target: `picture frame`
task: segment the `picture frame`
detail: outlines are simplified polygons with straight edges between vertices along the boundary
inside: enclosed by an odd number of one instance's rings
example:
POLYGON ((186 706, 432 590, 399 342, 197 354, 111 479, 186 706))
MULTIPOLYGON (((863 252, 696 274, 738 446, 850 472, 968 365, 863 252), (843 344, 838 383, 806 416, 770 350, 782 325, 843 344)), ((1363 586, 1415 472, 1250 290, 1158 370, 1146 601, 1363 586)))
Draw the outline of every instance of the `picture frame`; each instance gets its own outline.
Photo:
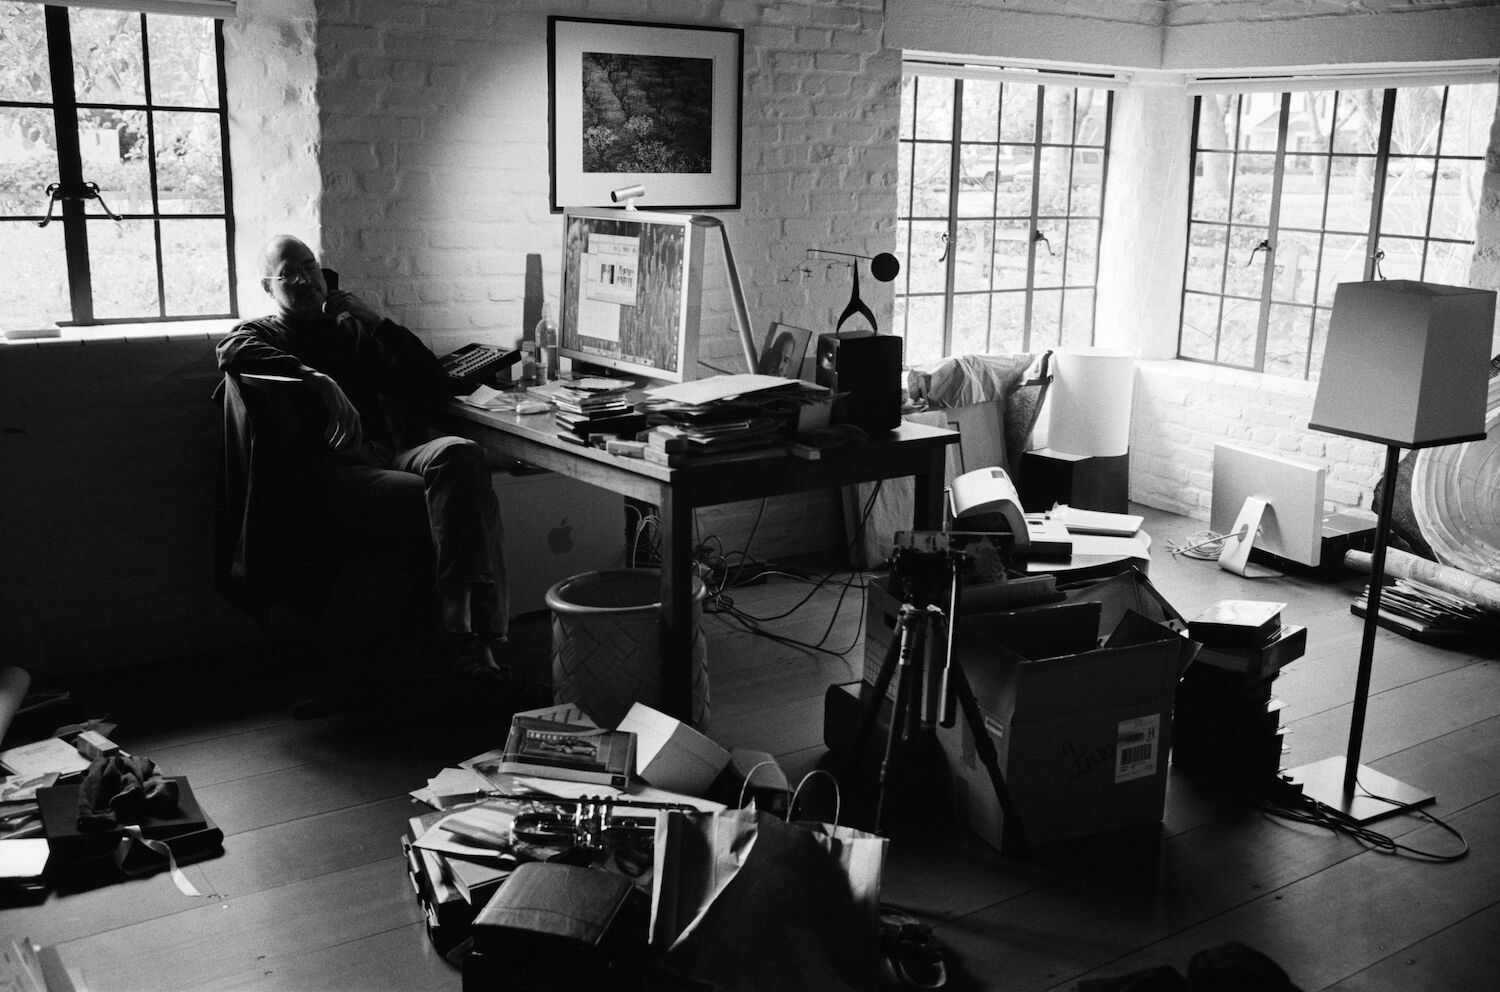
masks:
POLYGON ((628 205, 652 209, 726 210, 740 208, 742 81, 744 31, 740 29, 554 16, 548 18, 548 57, 550 204, 553 214, 570 207, 616 206, 612 191, 644 187, 628 205))
POLYGON ((795 379, 799 378, 812 334, 810 330, 778 322, 771 322, 763 342, 757 369, 759 374, 795 379))

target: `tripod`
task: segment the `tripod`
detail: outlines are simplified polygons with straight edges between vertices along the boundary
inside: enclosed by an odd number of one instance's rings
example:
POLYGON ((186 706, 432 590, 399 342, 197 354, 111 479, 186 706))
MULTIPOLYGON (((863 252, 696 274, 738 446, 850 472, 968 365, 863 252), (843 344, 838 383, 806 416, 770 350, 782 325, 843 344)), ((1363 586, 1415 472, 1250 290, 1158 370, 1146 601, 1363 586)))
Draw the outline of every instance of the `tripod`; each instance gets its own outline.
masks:
POLYGON ((880 765, 874 828, 877 833, 883 829, 886 800, 898 752, 917 733, 932 733, 935 723, 946 729, 956 725, 955 701, 974 740, 976 753, 987 772, 1004 816, 1002 848, 1019 853, 1026 849, 1025 833, 999 765, 998 753, 990 737, 961 662, 953 654, 954 621, 960 600, 962 551, 919 551, 899 547, 893 557, 895 584, 903 599, 896 623, 896 636, 887 650, 857 730, 855 753, 861 753, 875 728, 880 709, 893 677, 897 678, 895 699, 880 765), (935 624, 944 626, 946 634, 941 669, 932 665, 930 630, 935 624), (945 590, 947 594, 946 612, 932 601, 945 590))

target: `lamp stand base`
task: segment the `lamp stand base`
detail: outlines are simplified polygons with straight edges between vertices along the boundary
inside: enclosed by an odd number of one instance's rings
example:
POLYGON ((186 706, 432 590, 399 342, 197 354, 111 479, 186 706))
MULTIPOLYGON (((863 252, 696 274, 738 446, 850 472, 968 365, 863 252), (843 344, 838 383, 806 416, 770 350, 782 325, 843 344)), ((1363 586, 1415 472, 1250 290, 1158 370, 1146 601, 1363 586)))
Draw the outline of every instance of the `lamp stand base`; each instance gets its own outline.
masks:
POLYGON ((1303 794, 1327 807, 1344 818, 1358 825, 1364 825, 1383 818, 1433 803, 1436 795, 1407 784, 1363 765, 1358 766, 1356 787, 1352 794, 1346 791, 1344 785, 1347 759, 1340 755, 1291 769, 1287 774, 1294 783, 1302 786, 1303 794))

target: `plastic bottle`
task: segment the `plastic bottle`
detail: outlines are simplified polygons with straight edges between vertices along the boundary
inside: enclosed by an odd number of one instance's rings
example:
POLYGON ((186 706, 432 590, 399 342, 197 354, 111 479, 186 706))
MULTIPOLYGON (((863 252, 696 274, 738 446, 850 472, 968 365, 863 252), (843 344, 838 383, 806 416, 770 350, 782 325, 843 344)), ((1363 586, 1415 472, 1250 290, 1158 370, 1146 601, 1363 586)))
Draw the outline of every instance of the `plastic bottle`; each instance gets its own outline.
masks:
POLYGON ((541 318, 535 328, 534 337, 538 351, 538 376, 545 382, 554 381, 558 375, 557 328, 551 316, 550 307, 544 305, 541 318))

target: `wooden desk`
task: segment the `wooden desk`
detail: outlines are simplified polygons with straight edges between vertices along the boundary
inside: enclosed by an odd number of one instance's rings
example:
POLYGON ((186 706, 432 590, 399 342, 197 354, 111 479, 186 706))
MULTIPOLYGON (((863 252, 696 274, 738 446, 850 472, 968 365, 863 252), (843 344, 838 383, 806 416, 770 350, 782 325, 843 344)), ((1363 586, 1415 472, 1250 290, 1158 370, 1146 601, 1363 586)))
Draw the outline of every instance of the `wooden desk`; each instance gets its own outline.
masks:
POLYGON ((657 506, 660 520, 662 631, 662 709, 681 720, 690 718, 693 626, 693 511, 699 507, 910 476, 914 477, 913 527, 922 530, 942 529, 945 447, 958 442, 958 432, 908 423, 866 445, 827 451, 821 459, 806 460, 775 452, 755 459, 733 454, 706 458, 687 466, 671 468, 635 458, 619 457, 561 439, 551 413, 522 416, 511 412, 482 411, 454 401, 436 426, 444 432, 470 438, 501 456, 514 458, 657 506))

